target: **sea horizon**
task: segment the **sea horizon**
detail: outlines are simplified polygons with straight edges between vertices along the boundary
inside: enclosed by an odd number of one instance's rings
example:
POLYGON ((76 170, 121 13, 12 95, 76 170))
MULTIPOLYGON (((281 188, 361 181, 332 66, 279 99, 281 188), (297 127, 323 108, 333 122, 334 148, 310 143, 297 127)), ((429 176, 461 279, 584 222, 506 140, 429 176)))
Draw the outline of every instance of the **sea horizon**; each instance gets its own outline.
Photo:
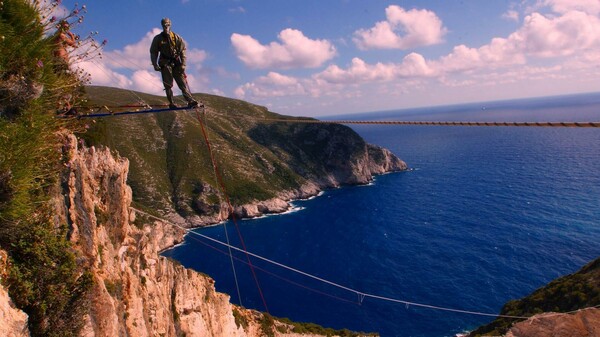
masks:
POLYGON ((526 122, 525 118, 531 116, 527 109, 533 108, 536 114, 534 122, 538 121, 540 110, 548 113, 543 117, 550 118, 549 122, 568 121, 584 122, 595 121, 600 121, 600 92, 582 93, 509 99, 461 103, 423 107, 403 108, 360 112, 345 114, 321 116, 315 118, 323 120, 352 120, 370 117, 376 120, 383 120, 390 117, 419 117, 411 120, 420 121, 431 121, 430 115, 442 117, 442 115, 456 121, 463 121, 466 116, 472 117, 473 113, 480 113, 479 119, 471 121, 489 121, 493 118, 498 117, 505 119, 499 121, 513 121, 526 122), (576 108, 577 112, 576 116, 566 116, 561 108, 565 107, 576 108), (494 112, 506 113, 509 109, 526 114, 499 115, 494 112), (507 117, 516 117, 516 120, 506 120, 507 117), (557 120, 561 117, 565 120, 557 120), (596 118, 587 120, 584 118, 596 118))

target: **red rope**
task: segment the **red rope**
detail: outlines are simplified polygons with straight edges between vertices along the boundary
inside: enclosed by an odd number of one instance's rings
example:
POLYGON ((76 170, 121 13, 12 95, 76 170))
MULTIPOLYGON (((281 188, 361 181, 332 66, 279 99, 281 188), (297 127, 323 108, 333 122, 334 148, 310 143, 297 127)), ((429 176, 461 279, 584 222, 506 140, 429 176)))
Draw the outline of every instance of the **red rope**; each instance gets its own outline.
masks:
POLYGON ((236 219, 230 199, 228 195, 221 175, 219 170, 213 153, 210 144, 204 124, 200 115, 198 107, 197 109, 194 109, 198 120, 201 127, 202 132, 211 160, 217 179, 224 196, 229 209, 228 212, 234 224, 243 249, 245 253, 248 265, 249 265, 258 290, 266 312, 269 313, 268 307, 258 280, 255 270, 255 268, 252 263, 236 219))

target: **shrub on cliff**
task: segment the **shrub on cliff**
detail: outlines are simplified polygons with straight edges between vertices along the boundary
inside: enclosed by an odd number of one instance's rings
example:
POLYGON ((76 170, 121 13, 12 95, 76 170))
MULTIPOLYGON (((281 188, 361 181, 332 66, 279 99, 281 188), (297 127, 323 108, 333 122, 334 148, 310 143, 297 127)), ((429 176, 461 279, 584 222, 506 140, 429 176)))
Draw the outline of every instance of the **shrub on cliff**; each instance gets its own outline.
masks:
MULTIPOLYGON (((600 305, 600 257, 585 266, 577 272, 557 279, 551 282, 547 285, 538 289, 528 296, 518 300, 513 300, 506 303, 500 312, 503 315, 529 317, 544 312, 569 312, 581 309, 600 305)), ((519 321, 514 319, 498 318, 489 324, 479 328, 471 333, 469 336, 478 336, 501 335, 506 333, 514 323, 519 321)))
MULTIPOLYGON (((56 118, 55 114, 65 97, 76 98, 81 86, 81 74, 59 68, 53 51, 56 45, 52 35, 56 20, 49 16, 56 2, 36 2, 24 0, 5 0, 0 3, 0 225, 0 247, 8 252, 10 259, 10 269, 8 278, 2 280, 15 304, 29 315, 30 332, 34 336, 77 336, 86 309, 87 293, 92 279, 83 266, 77 265, 75 252, 67 238, 67 224, 56 224, 53 218, 54 210, 50 199, 60 188, 60 174, 62 167, 60 130, 77 125, 56 118)), ((76 18, 76 14, 70 13, 69 18, 76 18)))

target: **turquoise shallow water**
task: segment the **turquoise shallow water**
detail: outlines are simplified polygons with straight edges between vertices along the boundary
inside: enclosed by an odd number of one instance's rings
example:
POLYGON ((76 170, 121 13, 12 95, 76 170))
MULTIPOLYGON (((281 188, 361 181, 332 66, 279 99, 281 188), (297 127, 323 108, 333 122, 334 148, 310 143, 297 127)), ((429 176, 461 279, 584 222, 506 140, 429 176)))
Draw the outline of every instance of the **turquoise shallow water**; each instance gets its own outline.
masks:
MULTIPOLYGON (((361 292, 407 301, 471 311, 497 313, 507 300, 522 297, 555 278, 574 271, 600 255, 600 129, 488 127, 360 126, 353 128, 368 141, 388 148, 408 163, 410 171, 379 176, 372 185, 333 189, 314 199, 294 202, 299 210, 289 214, 237 222, 249 251, 361 292)), ((369 298, 313 280, 253 258, 257 276, 270 313, 275 316, 316 323, 329 327, 380 332, 382 336, 450 336, 490 321, 489 317, 446 312, 369 298)), ((348 116, 357 119, 416 120, 600 121, 599 95, 586 95, 551 99, 488 103, 484 106, 470 105, 348 116)), ((226 248, 189 234, 185 243, 165 253, 187 266, 215 277, 217 289, 232 295, 232 301, 240 304, 226 248)), ((245 307, 265 309, 243 255, 235 254, 236 273, 240 284, 241 302, 245 307)), ((198 230, 202 234, 225 241, 224 226, 198 230)), ((240 246, 234 226, 230 223, 226 225, 233 245, 240 246)))

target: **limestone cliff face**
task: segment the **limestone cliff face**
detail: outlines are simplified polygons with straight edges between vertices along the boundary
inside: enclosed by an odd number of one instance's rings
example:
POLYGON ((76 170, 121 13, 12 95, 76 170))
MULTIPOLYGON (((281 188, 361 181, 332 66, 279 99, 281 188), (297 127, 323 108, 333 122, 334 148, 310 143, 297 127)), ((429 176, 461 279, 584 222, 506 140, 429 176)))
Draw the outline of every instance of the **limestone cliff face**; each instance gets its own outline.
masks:
POLYGON ((235 212, 238 217, 255 217, 263 214, 283 212, 290 207, 288 201, 294 199, 302 199, 316 195, 323 190, 344 185, 366 184, 372 181, 375 175, 406 170, 408 165, 387 149, 367 143, 357 134, 339 125, 315 126, 309 125, 300 127, 294 126, 284 129, 285 135, 273 136, 282 130, 264 127, 254 130, 253 137, 278 155, 284 157, 279 151, 290 155, 288 159, 295 171, 301 173, 308 178, 301 188, 279 192, 277 197, 264 201, 260 201, 236 207, 235 212), (277 143, 272 143, 272 139, 278 139, 277 143))
POLYGON ((567 314, 547 313, 536 315, 526 321, 520 322, 514 325, 504 337, 593 337, 600 336, 600 309, 596 308, 588 308, 572 314, 567 314))
MULTIPOLYGON (((108 149, 80 148, 74 136, 69 136, 65 146, 69 162, 63 181, 63 194, 67 197, 56 201, 60 209, 59 216, 65 216, 72 229, 71 239, 93 272, 95 284, 93 289, 91 310, 87 316, 82 336, 241 336, 265 336, 261 322, 264 318, 261 313, 236 307, 229 302, 229 296, 215 291, 213 280, 209 277, 185 268, 175 262, 158 255, 160 251, 182 241, 185 231, 175 226, 137 216, 130 207, 132 199, 131 188, 126 184, 129 162, 124 158, 115 158, 108 149)), ((295 336, 287 325, 276 321, 270 328, 275 336, 295 336)))
POLYGON ((27 323, 28 321, 28 315, 15 307, 6 289, 1 283, 6 274, 7 257, 8 257, 5 251, 0 250, 0 336, 13 337, 25 337, 29 336, 28 327, 27 323))

